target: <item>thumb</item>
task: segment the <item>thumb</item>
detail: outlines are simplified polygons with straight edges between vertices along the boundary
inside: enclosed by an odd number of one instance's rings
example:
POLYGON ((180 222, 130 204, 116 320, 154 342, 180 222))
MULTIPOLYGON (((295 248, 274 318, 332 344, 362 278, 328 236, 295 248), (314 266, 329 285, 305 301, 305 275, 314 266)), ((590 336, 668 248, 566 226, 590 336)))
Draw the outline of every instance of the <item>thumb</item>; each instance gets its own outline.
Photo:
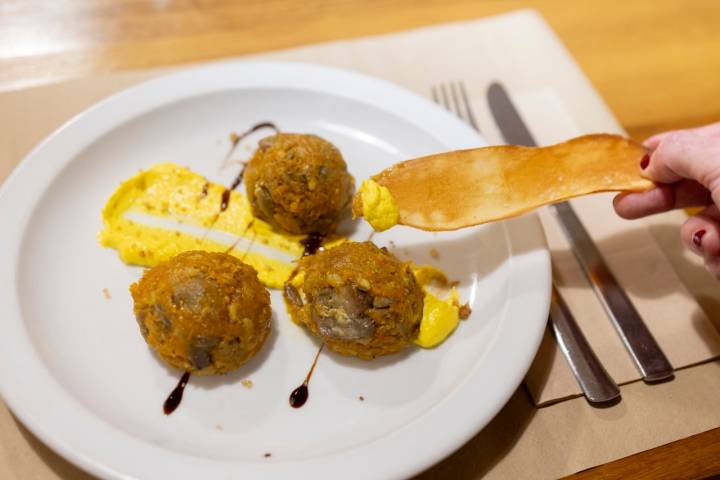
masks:
POLYGON ((643 175, 658 183, 674 183, 682 179, 695 180, 711 192, 714 202, 720 205, 720 138, 702 135, 691 131, 677 131, 669 134, 661 140, 657 147, 641 164, 643 175))
MULTIPOLYGON (((720 138, 720 121, 712 124, 702 126, 688 129, 681 130, 708 137, 713 137, 720 138)), ((652 136, 645 140, 643 144, 647 149, 652 150, 656 149, 660 142, 669 135, 678 131, 678 130, 660 133, 652 136)))

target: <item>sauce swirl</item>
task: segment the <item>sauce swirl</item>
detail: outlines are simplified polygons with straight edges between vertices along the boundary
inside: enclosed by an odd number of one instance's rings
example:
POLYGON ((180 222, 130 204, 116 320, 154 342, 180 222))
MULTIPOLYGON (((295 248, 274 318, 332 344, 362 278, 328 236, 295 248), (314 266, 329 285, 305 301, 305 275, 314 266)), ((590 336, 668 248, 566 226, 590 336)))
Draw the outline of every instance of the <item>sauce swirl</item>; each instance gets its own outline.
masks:
POLYGON ((190 377, 190 372, 186 371, 182 376, 176 386, 169 395, 164 403, 163 408, 165 415, 169 415, 175 411, 182 401, 184 390, 187 384, 190 377))
MULTIPOLYGON (((234 152, 237 147, 242 140, 251 134, 259 130, 266 128, 274 129, 275 133, 281 132, 273 122, 262 122, 253 126, 246 131, 240 134, 233 133, 231 136, 231 141, 232 145, 225 158, 224 164, 227 163, 230 157, 234 152)), ((220 212, 224 212, 228 207, 232 192, 242 183, 247 163, 244 163, 240 171, 230 186, 224 190, 221 199, 220 212)))
POLYGON ((302 242, 304 248, 303 257, 306 256, 313 255, 321 249, 325 236, 317 234, 309 234, 302 242))
POLYGON ((300 408, 305 404, 309 396, 309 391, 308 386, 311 378, 316 366, 320 354, 326 344, 322 343, 320 346, 316 354, 311 367, 303 383, 291 392, 289 399, 290 406, 294 408, 300 408))

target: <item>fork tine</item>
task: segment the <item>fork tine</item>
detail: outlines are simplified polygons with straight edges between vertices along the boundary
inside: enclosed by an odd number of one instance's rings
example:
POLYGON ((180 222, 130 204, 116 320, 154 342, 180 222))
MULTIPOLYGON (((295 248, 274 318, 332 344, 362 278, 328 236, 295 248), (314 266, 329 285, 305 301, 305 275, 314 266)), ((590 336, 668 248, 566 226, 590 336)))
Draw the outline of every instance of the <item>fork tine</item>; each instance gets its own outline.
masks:
POLYGON ((453 112, 463 121, 467 122, 467 120, 464 116, 459 104, 456 83, 450 82, 450 90, 453 107, 453 112))
POLYGON ((443 105, 446 109, 451 111, 450 104, 448 98, 447 89, 445 84, 441 84, 440 87, 442 102, 443 105))
POLYGON ((473 114, 472 110, 466 90, 463 82, 458 82, 459 88, 463 102, 465 107, 466 115, 466 120, 475 130, 479 132, 480 130, 478 125, 473 114))
POLYGON ((461 80, 447 84, 443 83, 431 86, 431 96, 434 102, 442 106, 449 111, 465 122, 471 125, 476 131, 481 132, 474 116, 465 85, 461 80))

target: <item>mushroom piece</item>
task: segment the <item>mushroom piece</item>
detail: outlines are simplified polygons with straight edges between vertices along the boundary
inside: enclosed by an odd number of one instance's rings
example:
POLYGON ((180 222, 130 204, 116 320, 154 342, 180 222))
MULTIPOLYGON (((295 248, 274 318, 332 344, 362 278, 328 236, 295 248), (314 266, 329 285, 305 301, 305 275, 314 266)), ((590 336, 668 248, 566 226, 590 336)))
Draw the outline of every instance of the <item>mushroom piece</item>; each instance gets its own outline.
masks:
POLYGON ((399 351, 411 342, 417 335, 422 315, 424 293, 416 281, 409 264, 401 262, 386 250, 380 249, 370 242, 358 243, 349 242, 316 254, 302 258, 295 273, 285 286, 284 293, 287 309, 293 321, 308 328, 310 332, 322 339, 330 349, 338 353, 369 359, 399 351))
POLYGON ((258 148, 246 168, 244 177, 249 201, 255 216, 269 223, 276 229, 295 234, 329 234, 335 230, 339 222, 349 214, 350 203, 354 192, 354 180, 347 170, 346 164, 337 148, 329 142, 315 135, 279 133, 259 140, 258 148))
POLYGON ((269 334, 271 313, 269 293, 257 278, 255 270, 228 254, 192 251, 183 253, 146 271, 141 279, 130 287, 133 298, 136 320, 147 343, 170 366, 202 375, 226 373, 239 367, 259 351, 269 334))
POLYGON ((376 329, 374 321, 365 313, 373 306, 373 298, 370 294, 346 284, 336 288, 329 287, 319 291, 315 297, 315 307, 313 311, 314 319, 322 336, 340 340, 369 341, 374 335, 376 329))

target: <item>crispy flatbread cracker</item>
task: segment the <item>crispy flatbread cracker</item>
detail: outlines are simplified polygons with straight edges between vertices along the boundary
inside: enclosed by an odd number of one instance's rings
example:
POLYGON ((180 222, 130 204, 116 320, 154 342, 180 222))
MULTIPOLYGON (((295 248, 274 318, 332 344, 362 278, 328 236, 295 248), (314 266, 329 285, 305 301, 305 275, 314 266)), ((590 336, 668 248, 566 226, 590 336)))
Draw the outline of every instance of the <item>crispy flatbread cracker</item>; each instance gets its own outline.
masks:
MULTIPOLYGON (((401 162, 372 177, 379 184, 388 188, 399 208, 399 223, 429 231, 453 230, 520 215, 543 205, 555 203, 586 194, 607 191, 643 191, 655 187, 652 182, 640 176, 639 164, 646 151, 640 144, 620 136, 607 134, 596 134, 579 137, 548 147, 495 146, 444 153, 401 162)), ((361 205, 355 209, 357 214, 362 214, 361 205)))

